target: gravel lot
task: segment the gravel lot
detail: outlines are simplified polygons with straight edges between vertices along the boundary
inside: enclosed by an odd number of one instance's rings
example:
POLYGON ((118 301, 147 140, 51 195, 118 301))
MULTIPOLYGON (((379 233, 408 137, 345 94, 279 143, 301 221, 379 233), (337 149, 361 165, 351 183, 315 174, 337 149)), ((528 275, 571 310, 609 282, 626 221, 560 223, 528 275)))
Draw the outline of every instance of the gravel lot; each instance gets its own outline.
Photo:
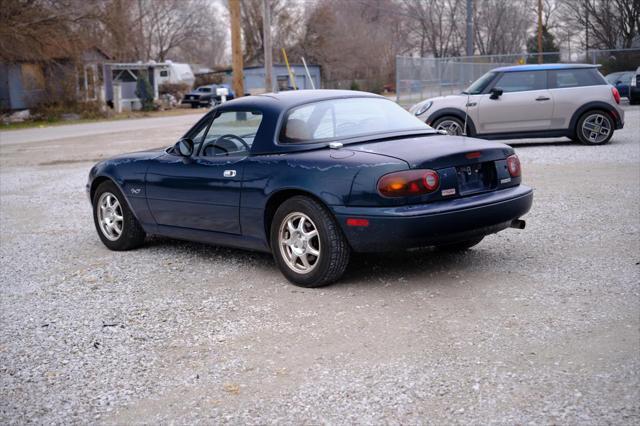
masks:
POLYGON ((537 190, 525 231, 509 230, 487 238, 476 249, 457 255, 421 250, 388 255, 356 256, 341 283, 318 290, 298 289, 285 281, 268 255, 156 238, 141 249, 124 253, 110 252, 98 241, 84 189, 88 170, 95 160, 120 152, 171 144, 198 116, 162 118, 162 123, 142 120, 72 126, 0 133, 0 423, 144 423, 317 424, 387 423, 430 424, 456 423, 639 424, 640 416, 640 107, 627 107, 627 128, 616 133, 610 146, 587 147, 560 141, 517 141, 526 181, 537 190))

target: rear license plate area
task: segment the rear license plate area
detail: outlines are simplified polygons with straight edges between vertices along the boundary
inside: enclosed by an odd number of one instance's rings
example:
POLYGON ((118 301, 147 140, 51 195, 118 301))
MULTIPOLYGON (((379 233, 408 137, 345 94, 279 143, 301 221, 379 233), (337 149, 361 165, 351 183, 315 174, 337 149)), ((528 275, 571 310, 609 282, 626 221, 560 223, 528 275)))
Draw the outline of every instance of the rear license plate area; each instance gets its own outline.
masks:
POLYGON ((486 162, 484 163, 478 163, 470 165, 456 167, 459 190, 460 195, 464 195, 493 189, 496 185, 496 172, 494 162, 486 162))

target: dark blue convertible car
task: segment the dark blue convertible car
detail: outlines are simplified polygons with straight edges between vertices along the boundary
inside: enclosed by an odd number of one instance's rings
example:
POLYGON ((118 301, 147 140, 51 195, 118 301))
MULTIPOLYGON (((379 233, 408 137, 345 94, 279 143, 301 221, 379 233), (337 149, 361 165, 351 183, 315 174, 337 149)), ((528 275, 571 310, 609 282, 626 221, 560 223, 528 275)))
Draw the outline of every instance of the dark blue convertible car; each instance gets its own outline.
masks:
POLYGON ((440 134, 393 102, 377 95, 358 92, 321 90, 288 92, 240 98, 217 107, 208 113, 171 148, 122 155, 99 163, 91 169, 87 188, 92 204, 97 233, 105 245, 112 250, 126 250, 140 246, 149 234, 271 252, 284 275, 295 284, 307 287, 326 285, 340 278, 347 266, 351 252, 376 252, 427 246, 459 251, 478 244, 487 235, 511 227, 524 228, 521 216, 530 211, 533 190, 521 184, 521 167, 513 149, 504 144, 440 134))

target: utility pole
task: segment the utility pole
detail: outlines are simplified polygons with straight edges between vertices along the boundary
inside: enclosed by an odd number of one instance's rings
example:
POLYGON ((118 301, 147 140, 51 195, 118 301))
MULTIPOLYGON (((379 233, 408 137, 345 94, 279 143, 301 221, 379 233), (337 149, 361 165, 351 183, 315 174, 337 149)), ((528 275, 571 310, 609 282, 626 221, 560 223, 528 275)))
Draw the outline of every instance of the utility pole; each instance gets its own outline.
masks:
POLYGON ((236 97, 244 96, 243 71, 243 63, 241 39, 241 34, 240 21, 241 17, 240 0, 229 0, 229 6, 231 25, 232 62, 233 84, 233 88, 236 97))
POLYGON ((266 92, 273 92, 272 71, 273 67, 271 33, 271 0, 263 0, 264 7, 263 24, 263 44, 264 56, 265 78, 265 88, 266 92))
POLYGON ((542 52, 543 54, 542 31, 542 0, 538 0, 538 28, 537 41, 538 59, 538 63, 541 64, 543 63, 543 57, 542 52))
POLYGON ((473 0, 467 0, 466 5, 466 56, 473 56, 474 49, 473 36, 473 0))

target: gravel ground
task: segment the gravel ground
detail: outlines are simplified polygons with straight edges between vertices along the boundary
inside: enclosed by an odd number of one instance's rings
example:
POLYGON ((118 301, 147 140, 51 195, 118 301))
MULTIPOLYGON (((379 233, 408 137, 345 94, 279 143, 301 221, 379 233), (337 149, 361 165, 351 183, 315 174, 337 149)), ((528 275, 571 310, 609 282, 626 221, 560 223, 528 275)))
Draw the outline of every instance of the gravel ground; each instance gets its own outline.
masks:
POLYGON ((296 288, 285 281, 268 255, 155 238, 142 249, 124 253, 109 252, 98 240, 83 186, 92 161, 111 154, 172 143, 196 118, 166 118, 159 129, 114 122, 111 134, 99 125, 78 130, 63 126, 49 129, 46 141, 40 133, 0 133, 0 423, 122 423, 337 424, 489 424, 639 424, 640 416, 640 107, 627 107, 627 124, 606 147, 587 147, 560 141, 517 141, 527 183, 535 187, 535 201, 524 231, 508 230, 490 237, 471 251, 456 255, 424 250, 354 258, 342 282, 316 291, 296 288))

